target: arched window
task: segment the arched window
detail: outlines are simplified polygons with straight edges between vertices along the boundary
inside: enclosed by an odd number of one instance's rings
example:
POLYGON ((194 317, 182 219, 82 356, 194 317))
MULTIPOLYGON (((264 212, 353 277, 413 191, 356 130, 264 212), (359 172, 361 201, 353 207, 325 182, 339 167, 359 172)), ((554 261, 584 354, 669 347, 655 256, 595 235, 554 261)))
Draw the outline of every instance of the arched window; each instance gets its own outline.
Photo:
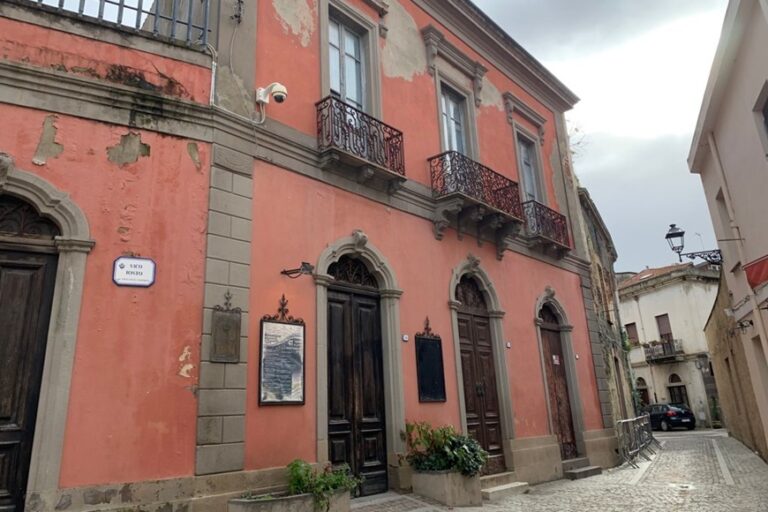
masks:
POLYGON ((638 377, 636 381, 636 387, 639 388, 647 388, 647 384, 643 377, 638 377))
POLYGON ((671 374, 669 378, 669 383, 672 384, 681 384, 682 382, 680 377, 676 374, 671 374))

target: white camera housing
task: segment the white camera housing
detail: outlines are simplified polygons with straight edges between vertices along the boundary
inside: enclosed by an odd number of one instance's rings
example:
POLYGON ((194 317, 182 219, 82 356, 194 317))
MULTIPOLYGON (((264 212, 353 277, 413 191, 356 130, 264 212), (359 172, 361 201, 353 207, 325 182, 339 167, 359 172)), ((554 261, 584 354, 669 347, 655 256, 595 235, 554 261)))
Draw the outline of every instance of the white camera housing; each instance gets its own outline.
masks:
POLYGON ((276 103, 283 103, 288 98, 288 92, 286 87, 282 84, 278 82, 275 82, 264 88, 258 88, 256 91, 256 102, 262 104, 268 104, 270 101, 270 97, 273 98, 276 103))

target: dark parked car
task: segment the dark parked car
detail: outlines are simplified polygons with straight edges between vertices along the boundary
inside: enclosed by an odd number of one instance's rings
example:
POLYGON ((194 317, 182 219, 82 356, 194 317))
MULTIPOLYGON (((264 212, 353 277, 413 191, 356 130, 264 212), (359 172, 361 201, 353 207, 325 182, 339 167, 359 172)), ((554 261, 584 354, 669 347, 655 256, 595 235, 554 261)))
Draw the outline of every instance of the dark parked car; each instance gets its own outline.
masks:
POLYGON ((673 428, 686 428, 689 430, 694 430, 696 421, 694 413, 684 404, 654 404, 646 407, 645 410, 650 416, 650 420, 652 429, 660 429, 663 431, 667 431, 673 428))

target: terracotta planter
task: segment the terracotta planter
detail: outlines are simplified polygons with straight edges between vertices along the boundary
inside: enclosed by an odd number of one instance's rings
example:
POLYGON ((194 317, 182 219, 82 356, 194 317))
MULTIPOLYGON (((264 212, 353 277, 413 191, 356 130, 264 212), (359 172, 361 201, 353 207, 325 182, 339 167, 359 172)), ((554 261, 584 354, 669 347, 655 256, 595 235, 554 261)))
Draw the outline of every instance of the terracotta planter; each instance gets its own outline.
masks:
MULTIPOLYGON (((310 493, 291 496, 270 496, 250 498, 238 498, 229 500, 228 505, 228 512, 326 512, 324 511, 316 511, 313 497, 310 493)), ((331 497, 330 502, 329 512, 349 512, 350 508, 350 493, 347 491, 339 491, 331 497)))
POLYGON ((480 480, 478 476, 467 477, 455 471, 419 472, 414 470, 412 477, 412 484, 414 493, 437 501, 450 507, 481 506, 482 500, 480 480))

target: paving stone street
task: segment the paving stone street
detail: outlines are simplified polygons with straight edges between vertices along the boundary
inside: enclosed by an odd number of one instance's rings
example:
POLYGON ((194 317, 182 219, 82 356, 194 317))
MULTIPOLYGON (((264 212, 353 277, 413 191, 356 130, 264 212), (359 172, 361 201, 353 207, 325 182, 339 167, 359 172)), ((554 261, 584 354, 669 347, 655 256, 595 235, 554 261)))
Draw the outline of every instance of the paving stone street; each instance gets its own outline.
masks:
MULTIPOLYGON (((625 466, 605 471, 602 475, 575 481, 563 480, 532 486, 529 493, 512 497, 480 508, 463 508, 468 512, 487 511, 562 512, 566 511, 589 512, 630 511, 634 512, 659 511, 687 512, 752 511, 768 511, 768 465, 738 441, 730 437, 722 430, 660 433, 656 435, 663 447, 650 461, 640 461, 638 469, 625 466)), ((450 510, 412 495, 388 494, 380 496, 355 500, 352 505, 355 512, 427 512, 450 510)))

